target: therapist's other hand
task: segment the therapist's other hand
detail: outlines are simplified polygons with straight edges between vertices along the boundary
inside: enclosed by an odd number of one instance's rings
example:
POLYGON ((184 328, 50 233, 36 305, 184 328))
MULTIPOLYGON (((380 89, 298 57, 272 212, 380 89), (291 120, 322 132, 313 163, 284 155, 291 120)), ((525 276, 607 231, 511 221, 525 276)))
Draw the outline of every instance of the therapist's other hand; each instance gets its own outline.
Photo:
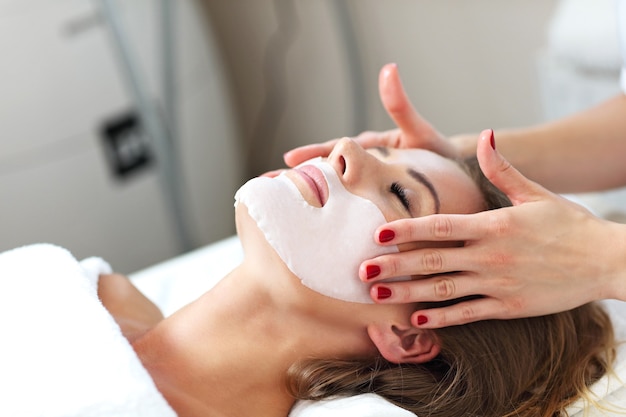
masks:
POLYGON ((391 245, 420 241, 438 242, 449 241, 464 242, 462 247, 420 249, 382 256, 366 261, 361 265, 359 273, 362 281, 373 282, 395 276, 412 275, 425 276, 411 281, 374 284, 371 290, 372 299, 380 303, 436 302, 474 295, 483 296, 446 307, 418 310, 410 317, 414 325, 423 328, 436 328, 462 324, 485 319, 506 319, 544 315, 567 310, 591 301, 607 298, 621 298, 615 294, 620 291, 624 266, 615 262, 623 258, 624 226, 597 218, 583 208, 525 178, 494 149, 492 131, 485 131, 480 135, 477 153, 481 168, 486 176, 511 199, 514 206, 470 215, 435 215, 419 218, 399 220, 380 227, 376 233, 376 240, 394 233, 395 237, 382 244, 391 245), (377 277, 367 280, 367 271, 376 271, 380 268, 377 277))
MULTIPOLYGON (((390 116, 399 128, 381 132, 370 131, 361 133, 353 139, 365 148, 378 146, 402 148, 421 148, 428 149, 445 156, 453 158, 459 156, 454 146, 417 112, 409 100, 403 87, 396 64, 386 64, 379 73, 379 93, 383 105, 390 116)), ((309 159, 320 156, 328 156, 339 139, 334 139, 323 143, 308 145, 291 150, 284 155, 284 159, 287 166, 293 167, 309 159)))

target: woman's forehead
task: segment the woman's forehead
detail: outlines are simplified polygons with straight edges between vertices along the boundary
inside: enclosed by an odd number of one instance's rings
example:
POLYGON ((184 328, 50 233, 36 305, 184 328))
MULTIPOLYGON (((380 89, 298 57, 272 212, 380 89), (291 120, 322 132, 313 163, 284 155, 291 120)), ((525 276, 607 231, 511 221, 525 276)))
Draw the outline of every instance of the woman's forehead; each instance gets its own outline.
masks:
POLYGON ((433 169, 437 171, 447 169, 451 169, 455 170, 460 168, 456 162, 425 149, 398 149, 394 148, 376 147, 368 151, 378 158, 388 163, 394 163, 406 165, 424 172, 433 169))

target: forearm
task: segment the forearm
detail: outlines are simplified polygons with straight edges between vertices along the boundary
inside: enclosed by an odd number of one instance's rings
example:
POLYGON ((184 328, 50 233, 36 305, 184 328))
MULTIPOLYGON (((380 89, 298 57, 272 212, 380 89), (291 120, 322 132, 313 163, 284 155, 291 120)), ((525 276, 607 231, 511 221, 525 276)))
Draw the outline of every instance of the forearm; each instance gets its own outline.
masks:
MULTIPOLYGON (((623 159, 626 154, 626 97, 622 94, 590 109, 559 120, 532 127, 517 129, 497 130, 495 134, 498 150, 518 169, 529 178, 556 192, 580 192, 600 190, 618 187, 626 184, 626 164, 623 159)), ((463 155, 475 154, 475 136, 464 135, 451 138, 453 142, 459 146, 463 155)))

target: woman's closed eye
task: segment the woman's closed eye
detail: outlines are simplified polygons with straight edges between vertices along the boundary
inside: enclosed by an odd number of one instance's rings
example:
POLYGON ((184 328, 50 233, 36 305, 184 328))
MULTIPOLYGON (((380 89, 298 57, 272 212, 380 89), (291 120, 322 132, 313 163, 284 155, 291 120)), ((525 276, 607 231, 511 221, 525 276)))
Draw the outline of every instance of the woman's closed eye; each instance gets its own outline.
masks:
POLYGON ((411 210, 410 202, 406 194, 406 189, 396 182, 393 182, 390 187, 390 191, 397 197, 400 202, 404 207, 409 214, 411 214, 411 210))

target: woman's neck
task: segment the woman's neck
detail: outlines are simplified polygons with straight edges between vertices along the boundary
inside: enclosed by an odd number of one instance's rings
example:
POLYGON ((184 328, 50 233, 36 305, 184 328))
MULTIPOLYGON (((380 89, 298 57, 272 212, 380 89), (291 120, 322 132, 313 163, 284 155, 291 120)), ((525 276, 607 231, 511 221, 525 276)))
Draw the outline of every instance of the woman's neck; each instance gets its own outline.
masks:
POLYGON ((284 270, 261 274, 244 263, 221 281, 215 288, 162 322, 133 345, 160 390, 180 416, 232 416, 247 415, 279 417, 286 416, 294 401, 286 388, 286 373, 291 365, 303 359, 315 357, 323 358, 349 356, 363 353, 365 342, 360 334, 352 341, 346 339, 346 328, 330 326, 314 314, 315 307, 308 301, 310 294, 301 294, 307 290, 298 283, 285 285, 284 270), (280 280, 274 285, 267 285, 267 280, 280 280))

